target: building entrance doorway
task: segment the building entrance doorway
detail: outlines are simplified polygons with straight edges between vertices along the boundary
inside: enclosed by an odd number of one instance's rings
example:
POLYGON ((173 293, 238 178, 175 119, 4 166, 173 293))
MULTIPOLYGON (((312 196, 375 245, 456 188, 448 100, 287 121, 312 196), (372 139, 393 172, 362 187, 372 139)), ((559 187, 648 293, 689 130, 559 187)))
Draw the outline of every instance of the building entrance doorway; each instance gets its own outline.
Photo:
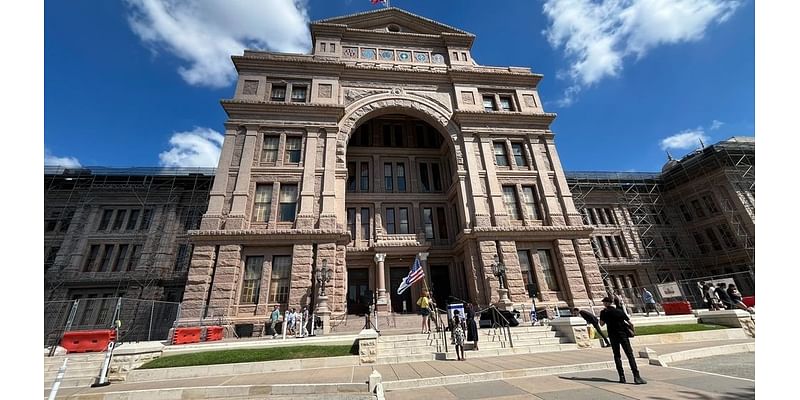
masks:
POLYGON ((409 274, 409 269, 404 267, 397 267, 393 268, 390 268, 390 284, 391 304, 392 312, 401 313, 404 311, 403 302, 405 302, 405 311, 410 313, 412 310, 411 287, 405 290, 402 295, 397 295, 397 290, 403 280, 409 274))
POLYGON ((438 308, 442 309, 446 309, 447 301, 448 297, 451 295, 451 291, 449 269, 447 265, 430 265, 430 275, 431 289, 433 293, 433 298, 436 303, 438 308))
POLYGON ((357 314, 362 315, 368 312, 367 293, 369 290, 369 270, 365 268, 359 269, 348 269, 348 281, 347 304, 347 310, 348 314, 357 314))

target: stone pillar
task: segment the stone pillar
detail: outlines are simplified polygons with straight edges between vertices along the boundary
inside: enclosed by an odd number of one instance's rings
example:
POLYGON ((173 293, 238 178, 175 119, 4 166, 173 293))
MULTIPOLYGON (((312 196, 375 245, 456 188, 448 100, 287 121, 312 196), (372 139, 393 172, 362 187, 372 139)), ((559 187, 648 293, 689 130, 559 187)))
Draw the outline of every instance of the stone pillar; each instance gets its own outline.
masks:
POLYGON ((497 178, 495 163, 493 159, 494 155, 493 142, 491 138, 487 137, 480 137, 480 145, 482 149, 483 160, 486 171, 486 178, 490 204, 492 209, 495 220, 493 226, 509 225, 509 219, 508 212, 505 208, 502 189, 497 178))
POLYGON ((494 241, 483 240, 478 242, 478 250, 479 256, 478 265, 481 269, 486 280, 486 295, 490 304, 497 303, 500 299, 498 295, 499 284, 496 278, 494 278, 491 265, 494 263, 494 258, 497 253, 497 248, 494 241))
POLYGON ((198 320, 202 319, 206 300, 211 283, 215 257, 215 246, 211 245, 195 245, 193 252, 182 302, 180 316, 182 320, 198 320))
POLYGON ((556 329, 560 334, 568 339, 572 343, 576 343, 578 348, 592 348, 592 342, 589 336, 588 328, 585 320, 580 317, 561 317, 550 320, 550 326, 556 329))
POLYGON ((576 302, 584 304, 588 302, 588 296, 583 279, 583 275, 578 260, 572 240, 566 239, 556 240, 558 256, 558 260, 553 260, 557 265, 559 260, 563 269, 563 276, 566 281, 563 289, 566 293, 570 304, 575 306, 576 302))
POLYGON ((208 209, 202 220, 200 228, 204 230, 215 230, 220 228, 222 219, 229 173, 234 151, 237 131, 234 127, 227 127, 226 130, 217 170, 210 193, 208 209))
POLYGON ((327 335, 331 332, 330 321, 331 312, 328 306, 328 296, 318 296, 318 303, 316 313, 320 318, 322 322, 323 326, 323 335, 327 335))
MULTIPOLYGON (((337 164, 336 160, 337 154, 336 146, 337 134, 336 130, 326 130, 325 137, 325 146, 323 154, 324 165, 326 166, 323 177, 322 188, 322 209, 320 215, 319 229, 336 229, 336 169, 337 164)), ((344 204, 344 198, 341 203, 344 204)))
POLYGON ((242 229, 248 226, 246 219, 246 211, 248 205, 251 169, 254 161, 255 149, 257 133, 255 129, 248 128, 246 134, 240 166, 233 195, 233 203, 230 214, 226 222, 226 228, 235 229, 242 229))
POLYGON ((385 283, 385 265, 384 263, 386 255, 385 253, 375 253, 374 259, 376 263, 377 271, 377 296, 376 305, 378 311, 388 311, 388 302, 386 294, 385 283))
POLYGON ((539 141, 532 144, 535 156, 534 158, 536 169, 538 172, 539 191, 541 195, 541 200, 544 206, 548 222, 544 225, 552 225, 561 226, 565 225, 565 219, 560 204, 559 197, 553 182, 548 176, 547 172, 551 171, 550 165, 551 165, 547 150, 546 140, 540 139, 539 141))
POLYGON ((312 286, 312 244, 295 244, 293 250, 291 270, 291 280, 288 307, 294 307, 299 310, 310 303, 311 290, 312 286))
MULTIPOLYGON (((599 267, 590 243, 588 239, 574 239, 573 243, 577 255, 580 268, 590 304, 597 303, 605 296, 605 291, 599 267)), ((574 306, 580 307, 577 301, 574 306)))
POLYGON ((378 353, 378 344, 377 346, 378 333, 372 329, 364 329, 358 335, 357 339, 359 350, 359 360, 361 364, 373 364, 377 361, 378 353))
POLYGON ((512 302, 520 303, 524 302, 528 299, 526 290, 523 279, 519 261, 516 244, 514 241, 499 241, 501 258, 506 268, 505 282, 504 282, 510 298, 512 302))
MULTIPOLYGON (((485 200, 486 196, 483 189, 480 179, 479 174, 480 167, 479 162, 475 155, 475 138, 471 135, 464 135, 464 159, 466 163, 467 171, 467 175, 469 178, 469 184, 471 191, 470 199, 473 206, 473 210, 475 214, 475 218, 472 225, 468 225, 468 227, 481 226, 491 226, 491 218, 487 209, 485 200)), ((470 193, 465 190, 464 193, 470 193)))
POLYGON ((242 245, 222 245, 219 250, 216 270, 214 274, 213 283, 209 304, 208 316, 234 316, 234 305, 238 300, 235 295, 238 293, 238 285, 240 273, 242 269, 241 256, 242 245))
POLYGON ((299 209, 296 226, 297 229, 312 229, 314 225, 315 179, 317 147, 317 133, 313 132, 307 132, 306 137, 305 151, 303 159, 303 175, 299 201, 299 209))

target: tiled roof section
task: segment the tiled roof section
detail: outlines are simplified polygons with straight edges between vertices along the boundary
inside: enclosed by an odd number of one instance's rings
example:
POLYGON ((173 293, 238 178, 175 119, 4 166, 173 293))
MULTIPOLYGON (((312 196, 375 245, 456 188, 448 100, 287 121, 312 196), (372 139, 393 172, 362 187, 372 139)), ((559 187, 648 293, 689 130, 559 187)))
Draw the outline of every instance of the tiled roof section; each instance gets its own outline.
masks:
POLYGON ((321 20, 313 21, 312 24, 323 23, 338 23, 345 24, 350 20, 352 20, 357 17, 386 13, 399 13, 404 14, 410 17, 418 19, 430 24, 432 24, 453 32, 471 36, 476 36, 473 34, 462 30, 409 12, 395 7, 390 7, 350 14, 348 15, 323 19, 321 20))

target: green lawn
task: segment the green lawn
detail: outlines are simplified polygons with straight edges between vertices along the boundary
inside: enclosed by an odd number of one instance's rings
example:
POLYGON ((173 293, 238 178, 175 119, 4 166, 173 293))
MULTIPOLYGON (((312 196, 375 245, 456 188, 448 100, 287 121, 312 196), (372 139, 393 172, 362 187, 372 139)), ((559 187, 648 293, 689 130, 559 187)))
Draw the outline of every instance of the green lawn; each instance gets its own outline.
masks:
POLYGON ((140 369, 162 368, 237 363, 255 362, 294 359, 345 356, 357 354, 354 350, 355 346, 351 345, 305 345, 299 346, 266 348, 211 351, 161 357, 142 365, 140 369))
MULTIPOLYGON (((723 329, 729 329, 729 327, 709 324, 672 324, 670 325, 635 326, 635 330, 636 336, 652 335, 659 334, 700 331, 723 329)), ((603 329, 603 333, 607 333, 606 329, 603 329)))

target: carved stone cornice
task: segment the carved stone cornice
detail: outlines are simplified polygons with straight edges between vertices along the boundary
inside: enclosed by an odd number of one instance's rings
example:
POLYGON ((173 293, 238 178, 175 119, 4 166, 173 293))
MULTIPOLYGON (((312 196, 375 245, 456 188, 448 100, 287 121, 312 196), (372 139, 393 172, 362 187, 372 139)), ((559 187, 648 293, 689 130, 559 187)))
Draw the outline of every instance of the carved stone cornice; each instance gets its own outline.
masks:
POLYGON ((530 114, 517 112, 499 111, 485 111, 457 110, 453 112, 454 119, 468 130, 467 126, 471 125, 490 126, 520 126, 529 129, 539 129, 548 130, 551 124, 558 115, 555 113, 548 113, 530 114))
POLYGON ((489 238, 493 240, 503 239, 524 240, 545 240, 568 239, 588 239, 594 228, 587 226, 476 226, 466 236, 477 239, 484 239, 489 238))
POLYGON ((280 245, 293 244, 304 241, 311 242, 334 242, 341 245, 345 245, 350 242, 349 232, 345 230, 331 229, 233 229, 231 230, 192 230, 188 232, 190 239, 193 243, 204 243, 208 242, 245 244, 250 245, 267 244, 272 245, 276 244, 280 245))

